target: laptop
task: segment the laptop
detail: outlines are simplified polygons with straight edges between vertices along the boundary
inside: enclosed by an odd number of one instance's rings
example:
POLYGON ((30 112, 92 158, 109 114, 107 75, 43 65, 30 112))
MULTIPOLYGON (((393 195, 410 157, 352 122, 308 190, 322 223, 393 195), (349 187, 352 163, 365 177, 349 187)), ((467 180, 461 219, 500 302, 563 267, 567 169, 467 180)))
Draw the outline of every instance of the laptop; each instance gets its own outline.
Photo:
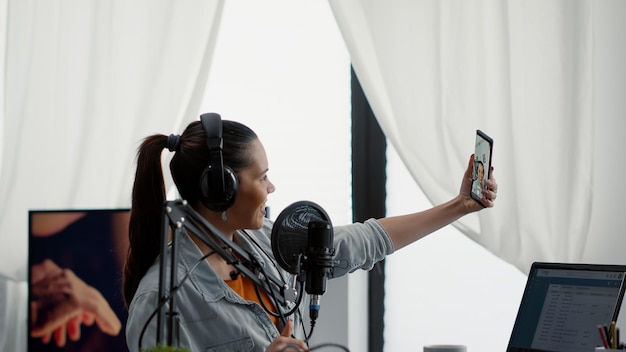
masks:
POLYGON ((619 313, 625 290, 626 265, 575 264, 535 262, 531 267, 521 302, 506 352, 593 352, 597 346, 603 346, 597 325, 609 325, 611 321, 616 321, 619 313))

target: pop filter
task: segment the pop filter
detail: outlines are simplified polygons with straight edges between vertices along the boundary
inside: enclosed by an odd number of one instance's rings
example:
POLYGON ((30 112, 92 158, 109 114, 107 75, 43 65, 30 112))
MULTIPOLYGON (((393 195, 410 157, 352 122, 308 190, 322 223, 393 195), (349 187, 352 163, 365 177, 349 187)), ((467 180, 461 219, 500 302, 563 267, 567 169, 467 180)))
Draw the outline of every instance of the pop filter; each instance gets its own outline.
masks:
POLYGON ((300 255, 306 253, 308 242, 308 231, 309 224, 313 221, 324 221, 330 223, 330 218, 324 209, 316 203, 309 201, 299 201, 290 205, 279 214, 273 226, 271 234, 271 244, 273 253, 279 265, 285 270, 292 274, 300 275, 298 263, 300 255))

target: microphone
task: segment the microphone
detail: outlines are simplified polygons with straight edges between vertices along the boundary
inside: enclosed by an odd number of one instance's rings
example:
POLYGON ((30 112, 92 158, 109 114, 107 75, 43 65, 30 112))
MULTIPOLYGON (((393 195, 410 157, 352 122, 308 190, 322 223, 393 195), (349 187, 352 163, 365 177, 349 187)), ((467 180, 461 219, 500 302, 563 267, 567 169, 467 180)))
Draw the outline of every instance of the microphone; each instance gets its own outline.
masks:
POLYGON ((320 303, 320 296, 325 293, 327 280, 332 274, 334 270, 334 262, 333 258, 335 250, 333 246, 333 232, 332 227, 328 221, 311 221, 308 225, 308 237, 306 253, 306 259, 303 265, 306 275, 305 291, 311 296, 309 309, 311 321, 315 321, 319 315, 320 303))
POLYGON ((333 247, 333 230, 329 216, 323 208, 314 202, 306 201, 299 201, 290 205, 279 214, 272 228, 271 239, 272 251, 277 262, 281 267, 290 273, 295 275, 305 291, 311 296, 310 312, 312 325, 319 315, 320 301, 320 296, 326 292, 326 281, 333 274, 335 262, 333 258, 335 251, 333 247))

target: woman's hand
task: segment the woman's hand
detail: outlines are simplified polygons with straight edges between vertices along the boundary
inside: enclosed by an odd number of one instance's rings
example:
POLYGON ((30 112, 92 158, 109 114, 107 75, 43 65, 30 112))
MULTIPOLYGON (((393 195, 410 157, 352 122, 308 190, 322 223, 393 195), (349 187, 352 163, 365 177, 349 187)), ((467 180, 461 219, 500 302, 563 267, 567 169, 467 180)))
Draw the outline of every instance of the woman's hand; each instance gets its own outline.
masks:
POLYGON ((482 190, 482 205, 471 197, 471 191, 473 179, 472 177, 474 161, 474 154, 470 158, 467 168, 464 175, 460 190, 459 196, 464 207, 467 213, 475 212, 484 208, 488 208, 493 207, 496 199, 498 186, 493 174, 494 169, 492 166, 489 172, 489 178, 485 180, 485 186, 482 190))
POLYGON ((41 263, 33 266, 31 276, 32 285, 31 314, 31 321, 32 325, 31 336, 37 338, 41 338, 43 343, 48 343, 54 337, 56 344, 60 347, 65 346, 67 336, 73 341, 77 341, 80 337, 80 324, 91 325, 95 322, 102 331, 110 335, 117 335, 121 328, 121 323, 105 299, 98 290, 88 285, 79 278, 69 269, 62 269, 49 259, 41 263))
POLYGON ((293 333, 293 321, 289 320, 285 326, 282 332, 280 337, 276 338, 266 350, 266 352, 295 352, 308 351, 307 345, 302 341, 295 338, 291 337, 293 333))

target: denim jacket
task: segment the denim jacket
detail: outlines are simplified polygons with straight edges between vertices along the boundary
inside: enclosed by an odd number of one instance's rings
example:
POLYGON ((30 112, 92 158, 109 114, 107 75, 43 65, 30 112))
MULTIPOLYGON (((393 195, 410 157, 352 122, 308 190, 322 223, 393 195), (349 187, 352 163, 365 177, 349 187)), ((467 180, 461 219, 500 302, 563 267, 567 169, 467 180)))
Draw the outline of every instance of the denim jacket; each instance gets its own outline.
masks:
MULTIPOLYGON (((202 254, 188 234, 177 237, 176 247, 178 254, 178 281, 190 273, 173 296, 179 321, 177 328, 179 339, 178 345, 187 347, 194 351, 264 351, 271 342, 281 334, 262 307, 255 302, 244 300, 227 285, 213 270, 206 260, 201 260, 202 254)), ((370 270, 374 264, 393 252, 393 246, 387 234, 378 221, 371 219, 366 222, 334 227, 335 264, 333 277, 339 277, 359 269, 370 270)), ((159 260, 157 260, 142 279, 130 305, 126 331, 127 344, 131 352, 139 352, 139 338, 145 326, 145 330, 141 343, 141 349, 154 346, 156 342, 157 318, 149 318, 157 309, 159 298, 159 260)), ((272 221, 266 219, 261 230, 248 230, 244 233, 238 232, 235 237, 235 242, 250 253, 261 266, 275 276, 284 278, 289 283, 291 274, 281 269, 272 255, 271 242, 272 221)), ((168 312, 168 307, 166 303, 163 313, 168 312)))

